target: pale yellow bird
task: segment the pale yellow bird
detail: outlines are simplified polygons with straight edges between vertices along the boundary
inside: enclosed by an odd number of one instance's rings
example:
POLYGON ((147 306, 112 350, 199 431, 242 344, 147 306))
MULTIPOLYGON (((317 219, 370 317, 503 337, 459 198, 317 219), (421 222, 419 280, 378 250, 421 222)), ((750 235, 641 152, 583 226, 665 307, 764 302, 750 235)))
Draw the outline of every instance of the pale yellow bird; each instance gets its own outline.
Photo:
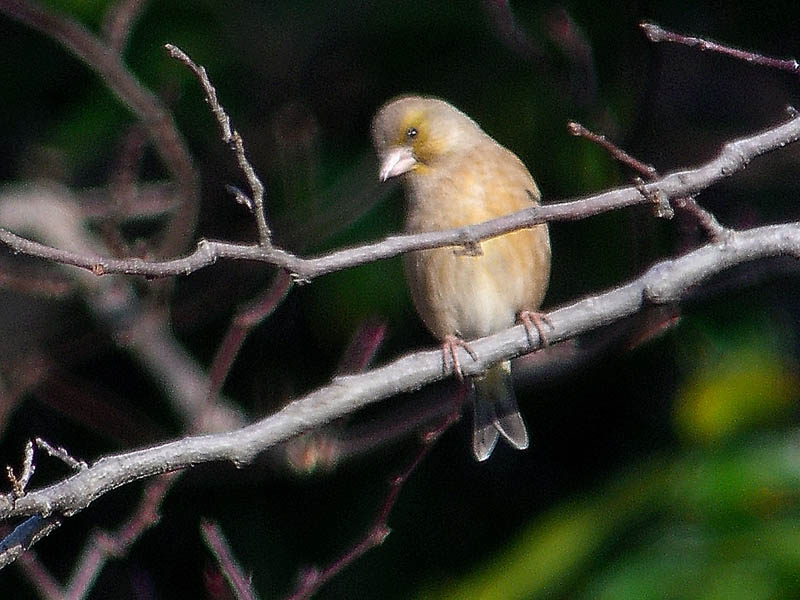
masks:
MULTIPOLYGON (((540 193, 531 175, 517 156, 493 140, 470 118, 446 102, 435 98, 408 95, 388 102, 377 112, 372 125, 372 136, 380 161, 380 179, 402 176, 407 203, 405 230, 410 233, 437 231, 479 223, 539 204, 540 193)), ((528 329, 534 326, 541 332, 541 316, 538 312, 549 282, 551 254, 547 225, 539 225, 480 242, 480 252, 468 253, 462 248, 447 247, 413 252, 404 256, 405 272, 416 309, 430 331, 442 341, 445 366, 451 362, 458 377, 462 376, 456 348, 462 346, 475 357, 467 342, 511 327, 519 317, 528 329)), ((528 448, 529 438, 515 399, 509 361, 503 361, 475 379, 473 453, 480 462, 490 456, 501 434, 516 449, 528 448)))

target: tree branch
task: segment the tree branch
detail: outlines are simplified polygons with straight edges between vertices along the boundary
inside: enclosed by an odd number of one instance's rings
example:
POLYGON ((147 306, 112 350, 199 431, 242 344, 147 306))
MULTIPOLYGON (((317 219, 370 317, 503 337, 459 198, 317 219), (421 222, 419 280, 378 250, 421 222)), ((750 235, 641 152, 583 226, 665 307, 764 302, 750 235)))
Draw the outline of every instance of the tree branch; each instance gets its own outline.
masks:
POLYGON ((236 195, 238 200, 244 203, 254 215, 259 233, 259 243, 263 246, 271 246, 271 233, 267 223, 264 205, 264 186, 247 158, 241 134, 232 125, 230 118, 220 104, 214 87, 209 79, 205 68, 196 64, 184 51, 172 44, 166 44, 165 48, 171 56, 191 69, 199 81, 205 93, 207 102, 220 127, 223 142, 233 150, 240 168, 247 180, 251 190, 251 197, 246 197, 240 191, 236 195))
MULTIPOLYGON (((70 274, 95 317, 110 333, 120 346, 128 350, 162 388, 176 412, 190 428, 220 431, 241 426, 245 421, 240 410, 225 399, 217 398, 212 408, 207 401, 211 382, 204 370, 175 338, 163 312, 155 311, 139 298, 131 279, 118 277, 98 278, 83 270, 70 270, 70 274)), ((107 251, 102 243, 85 224, 74 200, 66 189, 28 186, 9 186, 0 190, 0 222, 15 229, 30 232, 47 243, 64 248, 71 253, 87 256, 107 251)))
MULTIPOLYGON (((20 498, 7 495, 0 497, 0 518, 34 515, 74 514, 107 492, 138 479, 210 461, 229 460, 237 464, 247 463, 264 450, 295 435, 319 426, 385 398, 418 388, 449 376, 443 369, 441 352, 437 349, 414 353, 362 374, 337 377, 328 385, 292 402, 275 414, 239 430, 218 434, 189 437, 157 446, 102 458, 88 468, 48 487, 30 491, 20 498)), ((552 344, 577 336, 636 313, 649 304, 662 304, 678 301, 690 287, 735 265, 763 258, 788 255, 800 258, 800 222, 756 228, 731 234, 724 242, 707 244, 681 257, 655 264, 640 277, 609 291, 579 301, 547 314, 553 328, 548 337, 552 344)), ((496 362, 527 352, 538 343, 537 339, 530 340, 523 326, 519 325, 470 343, 479 358, 474 362, 463 350, 461 361, 466 375, 477 374, 496 362)))
POLYGON ((63 46, 97 73, 108 87, 141 121, 161 158, 180 186, 182 196, 179 210, 160 249, 162 255, 174 254, 185 247, 187 237, 193 233, 197 214, 199 182, 190 153, 169 112, 157 97, 148 90, 125 66, 117 48, 106 44, 80 24, 65 16, 49 12, 32 1, 0 0, 0 11, 12 18, 48 36, 63 46))
POLYGON ((708 51, 726 55, 749 63, 794 73, 800 72, 800 63, 794 59, 781 59, 769 57, 760 54, 731 47, 701 38, 684 35, 666 30, 653 23, 643 22, 639 24, 649 41, 654 43, 669 42, 696 48, 702 51, 708 51))
POLYGON ((422 435, 420 448, 399 473, 390 478, 387 491, 381 506, 371 525, 363 537, 350 548, 324 568, 311 567, 303 570, 300 575, 297 587, 286 600, 305 600, 313 597, 319 589, 370 550, 383 544, 391 531, 388 520, 403 488, 413 473, 429 453, 440 436, 457 421, 460 415, 460 402, 453 404, 450 412, 445 419, 422 435))
MULTIPOLYGON (((579 136, 589 140, 603 148, 617 161, 628 166, 647 180, 654 181, 660 178, 660 174, 653 166, 640 161, 626 152, 604 136, 591 131, 579 123, 573 121, 568 124, 568 131, 573 135, 579 136)), ((714 215, 702 208, 692 196, 671 198, 673 205, 692 217, 713 241, 721 241, 728 231, 719 224, 714 215)), ((671 209, 665 198, 655 198, 657 214, 672 218, 671 209)), ((647 194, 643 191, 643 195, 647 194)))
POLYGON ((258 596, 253 588, 251 578, 247 577, 236 559, 232 550, 218 523, 214 521, 204 520, 201 524, 201 533, 206 545, 213 555, 221 572, 237 600, 257 600, 258 596))
POLYGON ((61 519, 53 516, 45 518, 34 516, 25 520, 0 542, 0 569, 10 564, 36 543, 57 529, 61 524, 61 519))
POLYGON ((800 117, 796 116, 786 122, 753 135, 726 143, 716 158, 695 169, 673 172, 651 183, 622 187, 580 199, 532 208, 476 225, 437 232, 391 236, 382 241, 337 251, 319 257, 301 258, 278 248, 257 245, 201 240, 194 253, 184 257, 160 262, 150 262, 138 258, 116 259, 58 249, 24 238, 5 229, 0 229, 0 241, 10 247, 13 251, 87 269, 98 275, 110 273, 133 274, 155 277, 186 275, 223 259, 250 260, 272 264, 287 270, 298 280, 308 281, 319 276, 363 264, 396 256, 409 251, 446 246, 473 245, 481 241, 507 232, 532 226, 543 222, 577 220, 624 207, 653 202, 655 198, 678 198, 694 195, 722 179, 746 167, 754 158, 800 139, 800 117))

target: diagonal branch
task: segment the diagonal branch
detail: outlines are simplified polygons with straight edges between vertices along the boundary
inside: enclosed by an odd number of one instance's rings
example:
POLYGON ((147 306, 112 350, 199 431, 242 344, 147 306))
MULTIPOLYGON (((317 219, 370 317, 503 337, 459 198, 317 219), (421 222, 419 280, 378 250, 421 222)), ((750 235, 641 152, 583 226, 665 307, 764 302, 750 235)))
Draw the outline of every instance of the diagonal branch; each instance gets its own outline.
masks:
POLYGON ((36 515, 25 520, 0 542, 0 569, 10 564, 36 543, 51 533, 61 525, 62 520, 54 516, 43 518, 36 515))
POLYGON ((201 524, 201 533, 206 545, 214 556, 222 574, 227 581, 231 590, 237 600, 257 600, 258 596, 253 588, 251 579, 245 575, 243 570, 236 559, 227 540, 218 523, 214 521, 204 520, 201 524))
MULTIPOLYGON (((586 138, 604 149, 616 160, 632 169, 646 179, 652 181, 656 180, 661 176, 653 166, 638 160, 617 146, 603 135, 594 133, 579 123, 571 121, 568 125, 569 132, 574 135, 586 138)), ((702 208, 692 196, 672 198, 672 205, 684 211, 694 219, 697 224, 703 229, 712 241, 721 241, 728 231, 718 223, 714 215, 702 208)), ((672 211, 665 198, 653 198, 657 204, 656 209, 658 215, 672 217, 672 211)))
MULTIPOLYGON (((266 448, 398 393, 414 390, 445 377, 440 350, 429 350, 412 354, 361 374, 337 377, 329 384, 289 404, 277 413, 244 428, 224 433, 189 437, 157 446, 102 458, 88 468, 48 487, 29 491, 21 498, 0 496, 0 518, 76 513, 107 492, 138 479, 210 461, 229 460, 237 464, 247 463, 266 448)), ((634 314, 651 304, 664 304, 679 301, 690 287, 733 266, 762 258, 788 255, 800 258, 800 222, 756 228, 731 234, 724 243, 710 243, 678 258, 655 264, 640 277, 609 291, 589 297, 549 313, 552 331, 547 337, 553 343, 577 336, 634 314)), ((474 362, 464 352, 461 358, 467 376, 479 373, 493 363, 528 352, 539 340, 529 340, 524 327, 520 325, 470 343, 479 358, 474 362)))

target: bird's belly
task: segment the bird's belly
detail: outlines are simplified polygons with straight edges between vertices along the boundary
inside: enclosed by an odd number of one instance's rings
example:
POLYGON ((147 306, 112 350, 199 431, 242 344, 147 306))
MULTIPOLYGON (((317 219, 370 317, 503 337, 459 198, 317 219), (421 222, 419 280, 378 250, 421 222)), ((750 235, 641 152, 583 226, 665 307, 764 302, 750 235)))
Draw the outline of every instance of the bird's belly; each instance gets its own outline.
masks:
POLYGON ((514 282, 510 281, 505 287, 496 277, 477 266, 476 268, 460 268, 455 275, 456 283, 454 287, 460 292, 452 297, 450 309, 453 313, 458 329, 458 334, 466 339, 482 337, 509 327, 515 322, 516 307, 519 303, 514 292, 514 282))
POLYGON ((485 336, 513 325, 517 312, 527 304, 526 293, 526 274, 517 272, 513 267, 516 262, 508 260, 507 239, 499 238, 481 243, 482 255, 466 255, 462 249, 445 248, 415 252, 405 257, 405 268, 415 306, 429 329, 440 339, 448 335, 457 335, 466 339, 472 339, 485 336))

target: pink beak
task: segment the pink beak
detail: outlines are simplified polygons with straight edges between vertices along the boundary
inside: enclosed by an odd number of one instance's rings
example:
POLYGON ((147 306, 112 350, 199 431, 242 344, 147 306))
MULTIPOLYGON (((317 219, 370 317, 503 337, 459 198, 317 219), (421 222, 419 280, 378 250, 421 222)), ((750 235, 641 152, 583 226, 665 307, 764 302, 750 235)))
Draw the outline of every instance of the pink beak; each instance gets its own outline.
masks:
POLYGON ((382 154, 379 175, 381 181, 384 182, 390 178, 403 174, 413 169, 417 162, 410 147, 394 147, 382 154))

